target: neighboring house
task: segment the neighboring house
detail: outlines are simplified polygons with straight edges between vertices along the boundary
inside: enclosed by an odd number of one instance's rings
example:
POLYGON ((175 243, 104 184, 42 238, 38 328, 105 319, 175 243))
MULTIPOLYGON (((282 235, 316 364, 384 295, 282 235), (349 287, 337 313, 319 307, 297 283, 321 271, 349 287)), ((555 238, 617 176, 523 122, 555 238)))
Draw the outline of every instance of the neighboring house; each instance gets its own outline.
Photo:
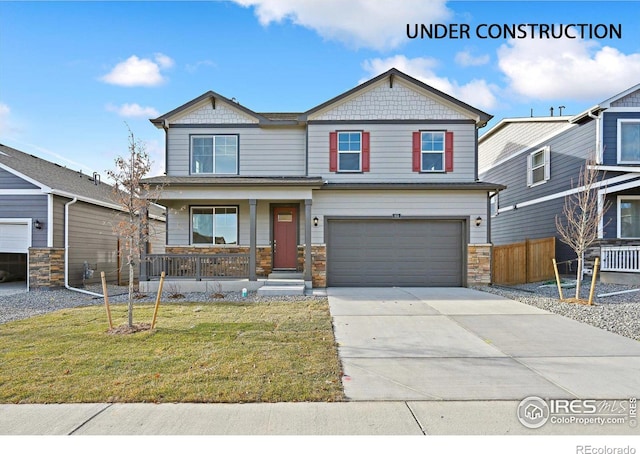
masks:
MULTIPOLYGON (((556 236, 556 261, 565 262, 576 258, 572 250, 559 240, 555 223, 555 215, 561 215, 566 196, 576 192, 580 170, 590 156, 596 160, 600 173, 597 188, 601 207, 610 204, 600 228, 600 240, 585 258, 590 263, 596 255, 601 257, 602 280, 619 282, 640 281, 640 83, 574 116, 521 118, 504 119, 479 138, 479 170, 481 178, 504 183, 508 188, 492 198, 492 241, 498 245, 545 237, 556 236)), ((575 272, 575 263, 563 264, 561 272, 575 272)))
POLYGON ((174 255, 149 257, 141 274, 154 279, 163 268, 170 277, 187 277, 192 280, 211 279, 235 278, 248 280, 252 289, 262 284, 260 278, 297 275, 308 286, 462 286, 489 282, 491 246, 489 242, 488 193, 502 189, 502 185, 480 182, 477 177, 477 129, 484 126, 492 117, 399 71, 394 68, 304 113, 258 113, 211 91, 151 121, 166 132, 166 176, 147 179, 148 183, 164 185, 159 203, 167 207, 167 252, 174 255))
MULTIPOLYGON (((115 283, 128 280, 128 276, 118 252, 121 245, 112 227, 121 211, 114 201, 112 187, 100 181, 99 174, 87 175, 0 144, 0 269, 11 274, 13 280, 25 280, 29 289, 64 287, 67 275, 67 285, 74 287, 100 282, 100 272, 104 270, 109 283, 115 283), (65 264, 66 250, 69 258, 65 264)), ((152 247, 154 251, 164 252, 164 211, 154 206, 150 227, 154 231, 158 231, 159 237, 153 240, 152 247)))

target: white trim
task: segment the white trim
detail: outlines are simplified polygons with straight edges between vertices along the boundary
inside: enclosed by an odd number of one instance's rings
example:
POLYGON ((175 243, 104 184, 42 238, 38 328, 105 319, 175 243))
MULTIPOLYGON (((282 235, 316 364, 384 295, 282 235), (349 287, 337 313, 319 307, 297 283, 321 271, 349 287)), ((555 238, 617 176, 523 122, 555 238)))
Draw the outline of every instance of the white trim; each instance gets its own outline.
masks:
MULTIPOLYGON (((623 184, 617 185, 612 188, 606 186, 602 189, 599 190, 599 194, 607 194, 619 192, 624 190, 629 189, 635 188, 640 186, 640 179, 632 181, 623 184)), ((634 177, 638 178, 638 175, 634 175, 634 177)))
POLYGON ((0 189, 0 195, 5 196, 10 195, 8 196, 15 195, 19 196, 30 195, 42 195, 46 193, 41 189, 0 189))
POLYGON ((607 109, 607 112, 617 113, 621 113, 636 112, 640 113, 640 107, 624 107, 620 106, 622 107, 611 107, 607 109))
POLYGON ((617 163, 624 164, 640 164, 640 155, 638 160, 632 161, 628 161, 622 160, 621 153, 622 149, 622 145, 621 140, 622 140, 621 129, 623 123, 632 123, 640 125, 640 118, 636 119, 628 119, 619 118, 617 121, 617 127, 616 131, 617 135, 617 163))
POLYGON ((52 249, 54 240, 53 232, 54 234, 53 219, 53 194, 49 193, 47 196, 47 226, 46 224, 47 230, 47 247, 52 249))
POLYGON ((42 183, 27 176, 4 164, 0 163, 0 168, 34 185, 40 187, 43 191, 47 192, 51 190, 51 188, 43 184, 42 183))
POLYGON ((125 212, 126 210, 121 206, 115 203, 109 203, 86 197, 79 196, 65 191, 55 190, 51 190, 50 194, 61 196, 67 198, 74 199, 74 198, 80 201, 91 204, 120 211, 125 212))
POLYGON ((588 166, 590 169, 595 167, 597 170, 606 171, 619 172, 634 173, 638 173, 640 177, 640 166, 636 167, 630 166, 611 166, 598 165, 594 166, 588 166))
POLYGON ((621 233, 621 201, 624 199, 636 200, 640 200, 640 195, 618 195, 617 198, 617 211, 616 215, 617 219, 617 238, 624 239, 636 239, 640 238, 640 237, 623 237, 621 233))
MULTIPOLYGON (((579 126, 575 124, 567 124, 566 126, 539 140, 532 145, 523 148, 517 151, 498 161, 497 161, 486 167, 479 169, 479 174, 484 173, 494 168, 507 162, 513 158, 531 150, 539 148, 542 143, 546 142, 551 140, 557 136, 564 133, 570 129, 579 126)), ((485 137, 484 135, 481 137, 485 137)), ((480 145, 480 139, 479 142, 480 145)))

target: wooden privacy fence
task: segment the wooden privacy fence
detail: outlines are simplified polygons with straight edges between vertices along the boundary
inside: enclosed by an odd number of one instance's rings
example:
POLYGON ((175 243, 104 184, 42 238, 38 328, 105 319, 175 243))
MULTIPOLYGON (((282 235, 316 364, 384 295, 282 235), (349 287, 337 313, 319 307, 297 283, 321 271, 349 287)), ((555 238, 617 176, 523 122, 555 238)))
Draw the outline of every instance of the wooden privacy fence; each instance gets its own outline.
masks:
POLYGON ((549 237, 493 247, 492 258, 492 284, 513 285, 540 281, 554 278, 554 272, 552 260, 555 256, 555 237, 549 237))

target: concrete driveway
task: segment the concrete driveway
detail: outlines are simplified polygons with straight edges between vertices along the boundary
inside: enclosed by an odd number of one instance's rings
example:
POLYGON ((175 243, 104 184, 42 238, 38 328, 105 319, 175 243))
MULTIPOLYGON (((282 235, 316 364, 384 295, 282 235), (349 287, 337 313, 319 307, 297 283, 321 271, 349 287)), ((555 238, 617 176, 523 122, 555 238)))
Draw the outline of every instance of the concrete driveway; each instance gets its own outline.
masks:
POLYGON ((618 399, 634 398, 640 389, 640 342, 627 338, 499 296, 466 288, 330 288, 327 292, 344 373, 343 382, 346 395, 349 399, 362 401, 377 400, 519 400, 529 396, 549 398, 618 399))

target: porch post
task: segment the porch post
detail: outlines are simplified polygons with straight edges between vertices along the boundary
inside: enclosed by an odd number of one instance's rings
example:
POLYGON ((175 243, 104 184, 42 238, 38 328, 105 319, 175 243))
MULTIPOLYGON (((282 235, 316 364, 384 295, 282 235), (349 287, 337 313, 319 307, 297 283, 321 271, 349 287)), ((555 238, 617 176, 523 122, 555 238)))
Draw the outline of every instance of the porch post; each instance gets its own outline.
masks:
POLYGON ((311 221, 312 213, 312 199, 306 199, 305 202, 305 256, 304 275, 304 279, 307 283, 312 281, 312 256, 311 258, 312 250, 311 246, 312 226, 311 221))
POLYGON ((257 220, 256 210, 257 211, 257 199, 249 199, 250 213, 250 235, 249 239, 250 243, 249 274, 249 281, 257 281, 256 264, 257 253, 256 244, 257 220))

